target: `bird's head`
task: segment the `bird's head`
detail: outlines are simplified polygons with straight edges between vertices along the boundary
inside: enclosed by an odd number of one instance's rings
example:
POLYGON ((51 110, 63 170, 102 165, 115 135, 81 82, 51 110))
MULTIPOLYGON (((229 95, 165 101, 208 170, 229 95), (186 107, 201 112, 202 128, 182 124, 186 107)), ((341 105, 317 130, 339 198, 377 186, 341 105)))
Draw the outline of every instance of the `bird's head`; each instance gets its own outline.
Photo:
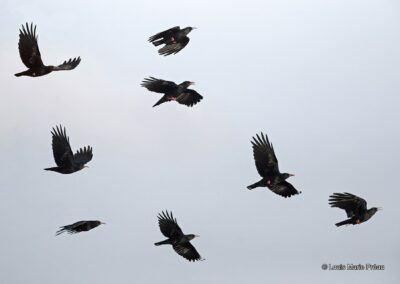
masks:
POLYGON ((183 29, 183 31, 185 34, 186 35, 192 31, 193 30, 197 29, 197 27, 187 27, 183 29))
POLYGON ((282 176, 281 177, 285 180, 292 176, 294 176, 294 174, 284 173, 280 175, 282 176))
POLYGON ((191 239, 192 240, 197 237, 201 237, 198 235, 191 234, 187 235, 187 236, 190 242, 191 239))
POLYGON ((182 83, 180 84, 182 85, 186 88, 188 88, 190 86, 195 84, 195 82, 189 81, 185 81, 182 83))
POLYGON ((380 211, 384 209, 381 207, 373 207, 368 210, 370 212, 371 216, 373 215, 378 211, 380 211))

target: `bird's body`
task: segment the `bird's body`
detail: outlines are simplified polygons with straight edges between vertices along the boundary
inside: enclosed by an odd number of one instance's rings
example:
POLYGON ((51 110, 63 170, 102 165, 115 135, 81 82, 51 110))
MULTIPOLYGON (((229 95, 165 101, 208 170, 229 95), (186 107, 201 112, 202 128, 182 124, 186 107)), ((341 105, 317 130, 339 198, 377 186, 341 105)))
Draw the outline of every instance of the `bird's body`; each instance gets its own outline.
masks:
POLYGON ((294 188, 292 185, 285 180, 294 174, 282 173, 279 170, 278 161, 274 152, 273 146, 269 141, 267 136, 262 133, 260 137, 257 133, 257 137, 253 137, 253 141, 251 142, 253 147, 253 153, 258 173, 262 176, 261 180, 247 187, 250 190, 259 187, 267 187, 273 192, 286 198, 301 193, 294 188))
POLYGON ((66 130, 61 125, 53 128, 52 135, 52 142, 53 154, 57 167, 46 168, 47 171, 52 171, 64 174, 70 174, 78 171, 84 168, 86 163, 87 163, 91 160, 93 156, 92 152, 92 148, 89 146, 79 149, 74 155, 69 142, 69 138, 66 134, 66 130))
POLYGON ((23 25, 19 35, 19 51, 21 59, 25 66, 30 69, 16 74, 14 75, 18 77, 22 76, 39 77, 51 73, 52 71, 71 70, 78 66, 81 60, 80 57, 69 60, 58 66, 48 66, 44 65, 41 56, 38 45, 36 31, 36 26, 34 27, 32 23, 30 26, 26 22, 26 26, 23 25))
POLYGON ((79 221, 70 225, 63 226, 56 232, 56 236, 61 234, 65 232, 70 233, 68 234, 73 234, 77 233, 91 230, 102 224, 106 224, 105 223, 95 220, 97 221, 79 221))
POLYGON ((18 77, 23 76, 37 77, 49 74, 50 73, 53 71, 54 66, 40 66, 38 67, 33 67, 25 71, 16 74, 14 75, 18 77))
POLYGON ((159 33, 155 35, 150 37, 148 41, 152 43, 154 46, 158 46, 162 44, 166 45, 158 51, 160 55, 169 56, 167 55, 175 54, 182 50, 190 41, 189 37, 187 36, 192 30, 197 28, 191 27, 187 27, 181 30, 179 26, 177 26, 159 33))
POLYGON ((155 243, 156 246, 165 245, 172 245, 174 251, 188 260, 191 261, 201 260, 201 257, 190 241, 196 237, 198 237, 197 235, 189 234, 184 234, 177 223, 172 214, 167 212, 159 214, 158 219, 159 226, 162 233, 167 239, 163 241, 155 243))
POLYGON ((150 91, 158 93, 163 93, 164 95, 153 107, 157 106, 165 102, 171 101, 175 101, 186 106, 191 107, 201 101, 203 97, 198 93, 194 90, 187 88, 195 83, 188 81, 183 82, 178 85, 173 82, 151 77, 143 80, 141 86, 146 88, 150 91))
POLYGON ((347 215, 348 219, 341 222, 335 224, 336 226, 349 225, 351 224, 354 225, 363 223, 369 220, 380 208, 374 207, 367 209, 367 203, 364 199, 352 194, 348 193, 335 193, 330 196, 329 203, 332 207, 336 207, 345 210, 347 215))

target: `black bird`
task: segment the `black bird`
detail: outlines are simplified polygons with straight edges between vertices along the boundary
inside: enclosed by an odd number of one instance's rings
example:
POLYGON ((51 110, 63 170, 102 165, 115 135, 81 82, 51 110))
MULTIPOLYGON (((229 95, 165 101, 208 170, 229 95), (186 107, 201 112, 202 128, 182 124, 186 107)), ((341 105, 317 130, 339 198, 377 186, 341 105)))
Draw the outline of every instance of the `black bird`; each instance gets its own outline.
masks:
POLYGON ((69 234, 73 234, 85 231, 88 231, 93 229, 102 224, 106 224, 103 222, 99 221, 95 220, 97 221, 79 221, 75 223, 70 225, 62 226, 59 228, 61 229, 56 232, 56 236, 62 234, 60 233, 68 232, 69 234))
POLYGON ((152 43, 155 47, 165 43, 165 46, 158 50, 158 54, 166 56, 177 53, 180 51, 188 44, 190 39, 187 35, 194 29, 197 29, 194 27, 187 27, 181 30, 179 26, 177 26, 159 33, 150 37, 148 41, 152 43))
POLYGON ((253 189, 257 187, 267 187, 273 192, 286 198, 301 193, 296 190, 293 185, 287 182, 286 179, 295 175, 286 173, 280 173, 277 159, 274 150, 272 143, 269 142, 267 135, 262 134, 261 132, 261 136, 253 137, 253 141, 251 141, 253 148, 253 153, 258 173, 262 176, 261 180, 247 187, 249 190, 253 189))
POLYGON ((177 253, 185 258, 190 261, 202 260, 201 257, 194 247, 190 242, 190 241, 196 237, 200 236, 192 234, 185 235, 180 228, 173 216, 172 213, 168 213, 168 211, 164 212, 158 215, 158 221, 160 229, 163 235, 169 239, 159 242, 155 243, 156 246, 167 244, 172 246, 176 253, 177 253))
POLYGON ((36 77, 45 75, 53 71, 71 70, 78 66, 81 60, 80 57, 69 60, 58 66, 45 66, 42 61, 41 56, 38 45, 38 38, 36 34, 36 27, 31 23, 30 28, 27 22, 26 27, 22 24, 22 31, 20 28, 19 41, 19 50, 20 56, 22 61, 28 69, 28 70, 15 74, 16 77, 23 76, 27 76, 36 77))
POLYGON ((329 199, 329 203, 332 207, 336 207, 345 210, 347 215, 348 219, 341 222, 334 224, 337 226, 347 225, 351 224, 354 225, 363 223, 370 219, 378 210, 382 210, 382 208, 373 207, 367 210, 367 203, 364 199, 352 194, 348 193, 333 193, 329 199))
POLYGON ((181 104, 191 107, 201 101, 203 98, 199 93, 194 90, 187 88, 195 83, 190 81, 185 81, 178 85, 171 81, 167 81, 160 79, 152 77, 143 79, 141 86, 146 88, 150 91, 158 93, 162 93, 166 94, 152 107, 154 107, 168 101, 176 101, 181 104))
POLYGON ((53 154, 57 167, 46 168, 45 170, 58 172, 64 174, 70 174, 80 170, 84 168, 86 163, 87 163, 91 160, 93 156, 92 151, 92 147, 89 146, 79 149, 74 155, 71 149, 69 141, 69 138, 66 134, 66 130, 61 125, 53 128, 52 135, 52 142, 53 154))

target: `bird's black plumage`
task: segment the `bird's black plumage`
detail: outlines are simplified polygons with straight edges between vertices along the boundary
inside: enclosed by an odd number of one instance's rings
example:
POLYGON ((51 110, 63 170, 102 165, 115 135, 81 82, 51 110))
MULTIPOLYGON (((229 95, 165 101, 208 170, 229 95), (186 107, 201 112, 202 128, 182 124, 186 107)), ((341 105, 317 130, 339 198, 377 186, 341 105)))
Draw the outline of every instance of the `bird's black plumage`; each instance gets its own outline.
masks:
POLYGON ((156 34, 150 37, 148 41, 152 43, 154 46, 158 46, 164 44, 166 45, 158 50, 160 55, 169 56, 167 55, 175 54, 182 50, 190 41, 189 37, 187 35, 196 27, 187 27, 181 30, 179 26, 177 26, 156 34))
POLYGON ((191 107, 201 101, 203 98, 199 93, 194 90, 188 88, 189 86, 194 84, 194 82, 186 81, 178 85, 172 81, 168 81, 151 77, 143 79, 141 86, 146 88, 150 91, 158 93, 163 93, 164 95, 153 107, 169 101, 175 101, 186 106, 191 107))
POLYGON ((25 66, 30 69, 16 74, 14 75, 18 77, 21 76, 27 76, 36 77, 45 75, 53 71, 71 70, 78 66, 81 60, 79 57, 65 61, 61 65, 55 66, 48 66, 44 65, 41 56, 39 49, 38 42, 38 38, 36 34, 36 27, 31 23, 30 27, 27 22, 26 25, 22 25, 22 31, 20 28, 19 41, 19 51, 21 59, 25 66))
POLYGON ((345 210, 347 215, 348 219, 341 222, 334 224, 337 226, 347 225, 351 224, 354 225, 359 224, 365 222, 371 218, 380 208, 374 207, 367 210, 367 204, 366 200, 350 193, 333 193, 329 199, 329 203, 332 207, 336 207, 345 210))
POLYGON ((247 187, 249 190, 253 189, 257 187, 267 187, 273 192, 286 198, 301 193, 295 189, 293 185, 287 182, 286 179, 294 175, 286 173, 280 173, 277 159, 274 150, 272 143, 269 142, 267 135, 262 134, 255 137, 253 137, 252 145, 253 149, 253 153, 256 166, 258 172, 262 178, 261 180, 247 187))
POLYGON ((74 155, 71 149, 69 141, 69 138, 66 134, 66 130, 60 125, 53 128, 52 135, 52 142, 53 154, 57 167, 46 168, 45 170, 53 171, 64 174, 68 174, 73 173, 80 170, 84 168, 86 163, 87 163, 92 159, 93 155, 92 151, 92 147, 89 146, 79 149, 74 155))
POLYGON ((169 238, 163 241, 155 243, 156 246, 167 244, 172 245, 175 252, 190 261, 202 260, 201 256, 189 241, 199 236, 191 234, 185 235, 182 231, 173 215, 167 211, 158 215, 158 221, 160 230, 164 236, 169 238))
POLYGON ((61 234, 65 232, 70 233, 68 234, 73 234, 85 231, 88 231, 93 229, 102 224, 106 224, 105 223, 95 220, 97 221, 79 221, 70 225, 62 226, 59 228, 61 229, 56 232, 56 236, 61 234))

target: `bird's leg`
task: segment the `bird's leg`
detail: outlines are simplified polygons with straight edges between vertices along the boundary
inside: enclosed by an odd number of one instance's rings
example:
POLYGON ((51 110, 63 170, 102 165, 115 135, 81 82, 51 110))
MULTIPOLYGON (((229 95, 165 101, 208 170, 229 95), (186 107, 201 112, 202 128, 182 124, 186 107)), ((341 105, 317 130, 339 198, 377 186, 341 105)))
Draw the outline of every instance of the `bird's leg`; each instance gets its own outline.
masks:
POLYGON ((175 101, 176 101, 177 97, 170 97, 170 100, 175 101))
POLYGON ((176 42, 176 41, 174 37, 171 37, 171 42, 175 44, 176 42))
POLYGON ((358 219, 356 219, 356 224, 360 224, 362 222, 358 219))

